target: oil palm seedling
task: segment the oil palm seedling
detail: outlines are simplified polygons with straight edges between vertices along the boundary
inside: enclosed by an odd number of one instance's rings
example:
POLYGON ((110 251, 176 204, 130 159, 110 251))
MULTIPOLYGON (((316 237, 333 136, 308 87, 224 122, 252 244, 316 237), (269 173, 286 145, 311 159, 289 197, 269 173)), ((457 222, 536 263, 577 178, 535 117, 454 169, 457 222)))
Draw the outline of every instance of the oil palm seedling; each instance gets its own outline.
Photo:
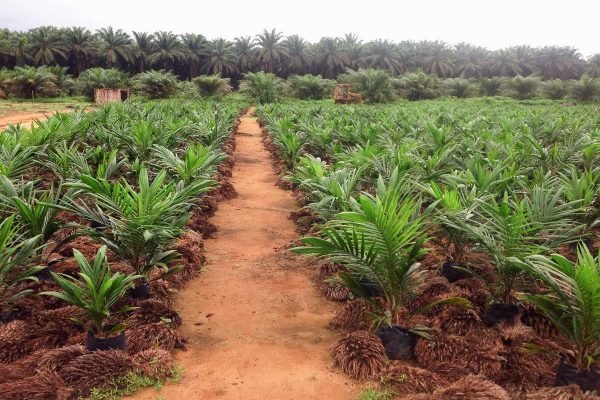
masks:
POLYGON ((444 250, 447 258, 442 267, 442 274, 447 277, 450 282, 468 276, 469 272, 465 267, 465 257, 473 244, 466 231, 460 228, 461 223, 468 223, 474 216, 474 199, 467 193, 465 193, 456 187, 443 187, 432 181, 431 184, 424 187, 425 192, 429 194, 434 203, 430 206, 433 210, 432 214, 434 222, 434 226, 441 232, 442 237, 436 240, 444 250))
POLYGON ((36 281, 34 275, 43 268, 35 266, 30 266, 33 261, 33 257, 39 249, 38 243, 41 237, 38 236, 27 239, 22 238, 19 232, 20 228, 16 222, 13 215, 0 222, 0 321, 8 321, 14 318, 13 307, 16 300, 25 296, 32 294, 33 290, 26 288, 20 284, 27 281, 36 281))
POLYGON ((83 315, 77 321, 88 329, 87 346, 88 350, 125 349, 125 338, 124 333, 125 325, 121 323, 111 323, 110 318, 133 309, 127 305, 117 310, 113 309, 125 294, 127 290, 133 287, 135 282, 141 276, 132 274, 125 275, 118 272, 112 274, 106 256, 107 246, 102 246, 98 251, 92 263, 88 262, 81 252, 74 248, 73 252, 76 262, 80 270, 77 277, 64 274, 58 274, 52 273, 52 277, 63 291, 45 291, 40 294, 55 297, 79 308, 83 311, 83 315), (121 334, 115 338, 116 334, 121 334))
POLYGON ((46 190, 36 190, 32 181, 17 186, 4 176, 0 175, 0 203, 9 210, 14 213, 21 227, 21 232, 24 238, 31 238, 38 237, 44 243, 51 239, 53 234, 61 228, 61 224, 57 218, 59 211, 58 207, 71 195, 68 191, 63 191, 61 186, 53 187, 46 190))
POLYGON ((150 181, 147 170, 142 164, 139 174, 136 189, 123 179, 117 182, 112 182, 86 175, 81 176, 79 182, 68 184, 74 191, 72 196, 63 208, 76 214, 93 223, 94 228, 81 227, 80 232, 105 245, 119 257, 129 262, 136 272, 147 279, 155 268, 161 268, 165 272, 172 272, 178 254, 174 251, 168 249, 187 221, 188 211, 193 204, 197 196, 209 190, 212 186, 212 180, 198 179, 186 185, 182 182, 166 182, 167 172, 162 170, 150 181), (95 204, 90 206, 80 200, 84 196, 90 198, 95 204))
POLYGON ((520 297, 536 306, 540 312, 548 318, 571 345, 570 351, 564 355, 557 370, 557 383, 563 385, 577 383, 585 390, 598 390, 597 365, 600 346, 600 256, 594 257, 586 246, 580 245, 577 251, 577 261, 573 262, 563 256, 556 254, 549 257, 539 255, 529 257, 521 266, 529 273, 545 285, 541 293, 523 293, 520 297))
POLYGON ((340 278, 349 289, 359 297, 369 298, 362 284, 365 280, 376 284, 383 294, 383 303, 374 298, 375 305, 380 312, 380 317, 390 325, 400 323, 402 307, 414 296, 424 277, 424 271, 419 268, 418 260, 425 252, 422 246, 425 241, 425 231, 423 223, 423 216, 419 214, 419 201, 404 194, 406 189, 395 174, 387 185, 379 179, 377 195, 362 194, 358 200, 356 210, 341 212, 323 227, 323 238, 314 237, 302 239, 306 246, 292 249, 297 253, 324 256, 346 267, 347 272, 340 273, 340 278))
POLYGON ((200 144, 194 146, 190 146, 184 154, 183 159, 179 157, 169 149, 165 147, 157 145, 154 146, 155 156, 158 160, 158 164, 170 172, 175 177, 186 184, 189 184, 196 180, 201 179, 210 180, 217 169, 219 164, 223 161, 226 155, 222 152, 200 144))

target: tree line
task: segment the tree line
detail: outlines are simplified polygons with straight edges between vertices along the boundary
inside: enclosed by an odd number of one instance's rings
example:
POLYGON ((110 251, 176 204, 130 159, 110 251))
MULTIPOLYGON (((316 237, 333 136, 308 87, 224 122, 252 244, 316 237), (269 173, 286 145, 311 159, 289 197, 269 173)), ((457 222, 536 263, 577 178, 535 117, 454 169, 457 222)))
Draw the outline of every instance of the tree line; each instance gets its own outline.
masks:
POLYGON ((460 77, 473 78, 507 77, 536 75, 545 80, 558 79, 578 79, 584 74, 600 78, 600 53, 586 59, 572 46, 550 46, 537 48, 525 45, 512 47, 494 51, 464 42, 453 45, 440 41, 406 41, 396 42, 380 39, 364 43, 356 34, 350 33, 340 37, 325 37, 316 43, 311 43, 297 35, 285 36, 274 29, 264 31, 254 37, 242 36, 230 41, 220 38, 209 40, 201 34, 189 33, 179 35, 166 31, 129 33, 110 27, 100 29, 95 32, 82 27, 59 28, 50 26, 42 26, 23 32, 0 29, 0 67, 56 65, 67 68, 68 73, 77 76, 83 71, 92 67, 115 68, 132 73, 155 69, 171 71, 182 79, 191 79, 201 74, 216 74, 236 81, 247 72, 265 71, 286 78, 292 75, 314 74, 332 79, 349 69, 368 68, 381 69, 393 74, 402 74, 420 70, 442 78, 460 77))

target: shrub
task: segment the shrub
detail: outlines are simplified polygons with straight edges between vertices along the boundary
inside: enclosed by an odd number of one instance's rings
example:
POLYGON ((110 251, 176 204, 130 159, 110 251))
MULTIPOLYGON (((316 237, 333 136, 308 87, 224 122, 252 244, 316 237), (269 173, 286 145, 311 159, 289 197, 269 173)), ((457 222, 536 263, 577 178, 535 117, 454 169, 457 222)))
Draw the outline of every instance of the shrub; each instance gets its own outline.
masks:
POLYGON ((203 96, 224 95, 228 94, 231 90, 230 79, 228 78, 223 78, 218 75, 203 75, 197 77, 193 79, 194 84, 195 84, 200 92, 203 96))
POLYGON ((339 76, 338 80, 343 83, 349 83, 353 85, 353 89, 361 94, 363 101, 370 103, 382 103, 391 101, 393 98, 392 82, 390 76, 386 71, 377 69, 359 69, 358 71, 348 70, 345 73, 339 76))
POLYGON ((62 93, 59 80, 55 74, 47 67, 16 67, 10 74, 8 79, 3 82, 9 95, 20 97, 29 98, 33 96, 46 97, 58 97, 62 93))
POLYGON ((196 85, 193 82, 185 80, 187 81, 178 81, 175 96, 182 99, 194 99, 198 100, 201 99, 200 91, 196 85))
POLYGON ((240 87, 241 91, 250 95, 253 99, 261 104, 271 103, 279 101, 283 97, 284 87, 284 81, 271 73, 259 72, 254 73, 246 73, 240 87))
POLYGON ((84 71, 80 74, 77 80, 76 86, 79 92, 91 99, 93 98, 95 88, 110 88, 129 87, 129 78, 127 74, 119 70, 115 69, 92 68, 84 71))
POLYGON ((530 99, 536 96, 538 88, 541 82, 539 78, 531 76, 523 77, 519 75, 505 82, 503 90, 506 94, 511 97, 521 100, 530 99))
POLYGON ((600 80, 597 78, 593 78, 587 75, 583 75, 580 80, 575 82, 572 93, 574 98, 581 101, 597 101, 600 97, 600 80))
POLYGON ((427 99, 433 99, 439 97, 441 93, 439 79, 433 75, 428 75, 421 71, 413 73, 407 74, 400 78, 397 83, 401 96, 411 101, 427 99))
POLYGON ((472 96, 474 89, 472 84, 467 79, 461 78, 450 78, 445 80, 444 81, 445 93, 450 96, 459 98, 463 98, 472 96))
POLYGON ((503 83, 503 79, 498 77, 494 77, 490 78, 485 78, 481 80, 479 89, 480 95, 485 96, 495 96, 499 94, 501 87, 503 83))
POLYGON ((553 100, 557 100, 562 99, 566 96, 568 89, 566 82, 558 79, 554 79, 556 80, 552 80, 544 82, 542 88, 542 92, 545 97, 553 100))
POLYGON ((133 79, 133 87, 135 91, 151 99, 168 98, 176 92, 178 80, 176 76, 173 73, 162 70, 150 71, 138 74, 133 79))
POLYGON ((305 75, 293 75, 287 80, 290 87, 292 96, 299 99, 306 100, 321 100, 330 97, 332 93, 334 85, 334 81, 322 78, 321 76, 307 74, 305 75))

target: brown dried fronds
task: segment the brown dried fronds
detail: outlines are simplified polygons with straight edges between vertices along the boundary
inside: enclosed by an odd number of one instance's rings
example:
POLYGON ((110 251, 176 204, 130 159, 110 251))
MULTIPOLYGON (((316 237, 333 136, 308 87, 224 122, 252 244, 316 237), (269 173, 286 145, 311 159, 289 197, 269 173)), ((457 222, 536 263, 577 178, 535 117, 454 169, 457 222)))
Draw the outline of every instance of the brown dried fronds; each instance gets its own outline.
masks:
POLYGON ((477 278, 467 278, 454 282, 451 288, 460 290, 462 292, 462 296, 481 309, 484 308, 490 296, 490 293, 487 286, 484 281, 477 278))
POLYGON ((164 322, 175 328, 181 325, 182 321, 181 318, 177 312, 161 301, 153 299, 137 301, 134 306, 137 307, 127 318, 125 322, 128 328, 135 328, 154 323, 164 322))
POLYGON ((179 341, 179 338, 174 330, 165 324, 159 322, 131 329, 127 331, 127 347, 130 354, 135 354, 145 350, 160 348, 167 350, 173 350, 179 341))
POLYGON ((438 400, 509 400, 508 394, 503 388, 482 376, 474 375, 467 375, 453 383, 449 386, 445 388, 440 388, 433 393, 432 398, 438 400))
POLYGON ((33 374, 34 372, 32 369, 27 367, 27 366, 16 363, 6 364, 0 364, 0 384, 17 380, 23 379, 33 374))
POLYGON ((378 338, 365 331, 357 331, 340 336, 332 347, 333 365, 338 366, 346 373, 354 378, 365 379, 377 377, 387 365, 387 358, 383 346, 378 338))
POLYGON ((525 399, 528 400, 600 400, 600 396, 592 392, 583 392, 576 384, 563 387, 550 387, 537 390, 527 393, 525 399))
POLYGON ((83 345, 71 345, 50 350, 39 356, 36 363, 36 368, 40 369, 55 370, 60 368, 76 358, 89 353, 83 345))
POLYGON ((497 332, 490 329, 481 329, 468 336, 435 334, 431 339, 417 338, 414 351, 418 363, 430 369, 436 370, 436 365, 451 363, 461 367, 467 372, 493 377, 498 375, 502 368, 503 359, 500 354, 503 348, 502 343, 497 332))
POLYGON ((169 378, 172 374, 174 363, 173 356, 168 351, 159 349, 152 349, 140 352, 134 355, 133 358, 135 369, 142 374, 155 380, 163 381, 169 378))
POLYGON ((35 333, 27 322, 20 320, 16 320, 5 324, 0 324, 0 362, 7 363, 12 362, 30 353, 34 349, 29 340, 33 335, 35 333))
POLYGON ((368 329, 370 325, 368 315, 370 311, 370 308, 366 302, 361 299, 351 301, 347 302, 344 306, 339 309, 333 319, 331 320, 330 325, 334 328, 341 329, 349 331, 364 330, 368 329))
POLYGON ((382 381, 391 386, 396 394, 433 393, 438 387, 446 386, 449 382, 446 378, 441 376, 435 372, 420 368, 405 362, 400 362, 396 361, 384 371, 382 375, 382 381))
POLYGON ((224 178, 222 178, 219 183, 219 192, 224 199, 232 199, 238 196, 238 194, 234 187, 228 179, 224 178))
POLYGON ((414 350, 415 357, 419 365, 421 365, 427 368, 431 368, 438 364, 449 362, 451 362, 456 359, 467 345, 467 339, 461 336, 453 335, 444 335, 436 334, 430 339, 426 339, 418 336, 416 339, 414 350))
POLYGON ((297 232, 303 235, 309 233, 314 225, 322 221, 314 211, 307 207, 303 207, 290 213, 289 218, 291 220, 295 223, 297 232))
POLYGON ((324 282, 320 285, 320 289, 322 293, 327 299, 335 301, 342 301, 347 300, 350 296, 350 291, 346 287, 341 284, 337 282, 324 282))
POLYGON ((214 197, 210 196, 204 196, 201 200, 199 207, 201 212, 207 217, 212 217, 215 213, 218 208, 218 203, 216 199, 214 197))
POLYGON ((206 261, 205 256, 204 243, 202 237, 198 233, 191 230, 188 230, 179 238, 174 247, 175 250, 180 254, 183 261, 183 269, 175 274, 180 278, 186 281, 199 274, 201 267, 206 261))
POLYGON ((436 317, 438 324, 443 331, 453 334, 463 335, 477 327, 482 325, 481 319, 477 312, 473 309, 454 305, 445 305, 436 317))
POLYGON ((132 358, 125 352, 117 350, 111 350, 107 351, 98 351, 83 355, 74 359, 61 368, 57 371, 61 378, 70 386, 76 389, 79 395, 84 396, 88 395, 92 388, 101 387, 108 382, 115 378, 124 376, 135 368, 134 367, 132 358))
POLYGON ((215 233, 218 231, 218 227, 213 223, 208 220, 209 216, 200 209, 193 213, 191 217, 186 226, 192 230, 202 235, 203 238, 206 239, 210 238, 215 233))
POLYGON ((68 387, 56 372, 48 370, 40 370, 35 375, 27 377, 23 379, 7 383, 0 385, 0 400, 62 400, 73 399, 75 394, 75 390, 68 387))
POLYGON ((526 325, 534 329, 538 336, 545 338, 554 338, 558 336, 558 332, 554 325, 551 321, 539 312, 533 305, 529 304, 522 304, 521 307, 521 322, 526 325))

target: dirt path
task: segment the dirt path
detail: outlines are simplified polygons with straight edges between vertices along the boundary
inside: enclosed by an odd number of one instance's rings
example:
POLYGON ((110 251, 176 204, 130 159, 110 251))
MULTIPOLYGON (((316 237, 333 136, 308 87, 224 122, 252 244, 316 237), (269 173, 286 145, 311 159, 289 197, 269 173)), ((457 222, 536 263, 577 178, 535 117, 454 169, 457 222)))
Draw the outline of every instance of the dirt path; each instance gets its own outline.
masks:
MULTIPOLYGON (((29 127, 31 123, 38 119, 42 120, 47 118, 56 112, 61 110, 56 111, 42 112, 16 112, 6 116, 0 118, 0 131, 1 131, 7 128, 9 124, 15 124, 21 123, 25 127, 29 127)), ((64 110, 60 112, 67 112, 70 110, 64 110)))
POLYGON ((177 353, 177 361, 186 371, 180 383, 169 383, 159 392, 150 388, 133 398, 145 400, 196 400, 221 399, 258 400, 308 400, 312 399, 345 400, 355 399, 356 389, 351 381, 338 371, 329 369, 329 348, 335 337, 335 333, 327 329, 333 306, 317 294, 306 266, 289 252, 275 250, 297 238, 293 223, 286 218, 296 204, 291 194, 273 185, 278 178, 272 170, 269 153, 263 147, 260 128, 255 118, 248 114, 242 118, 237 134, 236 160, 232 181, 239 194, 237 198, 223 202, 212 221, 220 227, 215 239, 206 241, 208 261, 205 271, 177 296, 176 306, 183 319, 182 333, 189 339, 188 351, 177 353))

